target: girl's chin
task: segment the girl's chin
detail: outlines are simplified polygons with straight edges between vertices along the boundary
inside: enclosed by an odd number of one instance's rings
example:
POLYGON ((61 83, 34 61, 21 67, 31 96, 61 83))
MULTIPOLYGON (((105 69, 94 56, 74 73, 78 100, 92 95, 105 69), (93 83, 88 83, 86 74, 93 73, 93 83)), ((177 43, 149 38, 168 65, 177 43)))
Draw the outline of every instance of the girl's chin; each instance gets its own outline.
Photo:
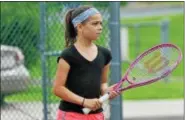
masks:
POLYGON ((96 36, 89 38, 90 40, 94 41, 98 40, 100 36, 96 36))
POLYGON ((99 39, 99 36, 98 36, 93 39, 91 40, 95 41, 99 39))
POLYGON ((95 41, 99 38, 96 38, 91 41, 95 41))

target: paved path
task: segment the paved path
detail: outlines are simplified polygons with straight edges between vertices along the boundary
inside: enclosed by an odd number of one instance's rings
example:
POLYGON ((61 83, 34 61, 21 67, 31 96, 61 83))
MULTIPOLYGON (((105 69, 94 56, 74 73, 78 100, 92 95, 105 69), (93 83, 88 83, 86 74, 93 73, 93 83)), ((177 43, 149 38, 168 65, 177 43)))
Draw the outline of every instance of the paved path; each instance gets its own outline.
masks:
MULTIPOLYGON (((184 109, 183 104, 183 100, 147 100, 144 100, 140 101, 124 101, 123 104, 123 116, 124 120, 183 120, 184 109)), ((111 115, 107 114, 106 117, 110 116, 111 115)), ((109 113, 108 110, 106 113, 109 113)))
POLYGON ((183 9, 185 8, 181 7, 172 7, 168 8, 168 7, 166 8, 150 8, 152 9, 146 8, 121 8, 120 11, 120 17, 123 18, 132 18, 147 17, 157 16, 168 15, 180 14, 184 13, 183 9))

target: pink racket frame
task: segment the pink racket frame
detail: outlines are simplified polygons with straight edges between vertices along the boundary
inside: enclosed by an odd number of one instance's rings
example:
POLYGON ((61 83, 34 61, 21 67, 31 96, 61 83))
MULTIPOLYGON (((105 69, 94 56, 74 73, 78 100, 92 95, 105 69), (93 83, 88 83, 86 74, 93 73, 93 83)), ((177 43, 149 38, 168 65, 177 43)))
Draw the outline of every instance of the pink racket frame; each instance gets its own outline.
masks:
POLYGON ((143 53, 136 58, 136 59, 130 66, 127 70, 124 76, 117 84, 114 88, 115 91, 120 92, 124 91, 128 89, 137 87, 152 83, 157 81, 167 76, 175 69, 182 59, 182 53, 180 49, 176 46, 172 44, 168 43, 164 44, 161 44, 153 47, 143 53), (161 48, 162 47, 172 47, 178 50, 179 54, 178 58, 173 68, 172 69, 167 71, 162 75, 158 77, 147 81, 141 82, 135 84, 135 83, 128 79, 128 77, 127 77, 129 73, 137 62, 145 56, 151 52, 157 49, 161 48), (130 85, 124 88, 120 88, 120 87, 124 81, 128 81, 130 85))

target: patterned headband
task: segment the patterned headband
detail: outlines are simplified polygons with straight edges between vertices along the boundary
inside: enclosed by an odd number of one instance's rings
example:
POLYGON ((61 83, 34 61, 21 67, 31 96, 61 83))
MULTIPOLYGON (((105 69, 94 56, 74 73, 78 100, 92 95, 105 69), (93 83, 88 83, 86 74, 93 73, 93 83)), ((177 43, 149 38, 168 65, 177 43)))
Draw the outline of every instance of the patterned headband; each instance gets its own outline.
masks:
POLYGON ((75 28, 77 25, 78 24, 82 22, 91 16, 96 14, 101 13, 95 8, 92 8, 88 9, 77 16, 72 20, 72 22, 75 28))

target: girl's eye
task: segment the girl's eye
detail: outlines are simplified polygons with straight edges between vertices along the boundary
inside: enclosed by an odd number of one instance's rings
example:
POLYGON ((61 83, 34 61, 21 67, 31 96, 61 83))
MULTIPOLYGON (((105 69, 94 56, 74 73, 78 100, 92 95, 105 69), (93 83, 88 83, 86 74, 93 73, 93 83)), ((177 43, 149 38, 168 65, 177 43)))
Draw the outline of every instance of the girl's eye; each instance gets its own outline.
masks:
POLYGON ((96 22, 94 23, 93 24, 93 25, 97 25, 99 23, 96 22))
POLYGON ((98 24, 102 25, 102 22, 95 22, 91 24, 94 25, 98 25, 98 24))

